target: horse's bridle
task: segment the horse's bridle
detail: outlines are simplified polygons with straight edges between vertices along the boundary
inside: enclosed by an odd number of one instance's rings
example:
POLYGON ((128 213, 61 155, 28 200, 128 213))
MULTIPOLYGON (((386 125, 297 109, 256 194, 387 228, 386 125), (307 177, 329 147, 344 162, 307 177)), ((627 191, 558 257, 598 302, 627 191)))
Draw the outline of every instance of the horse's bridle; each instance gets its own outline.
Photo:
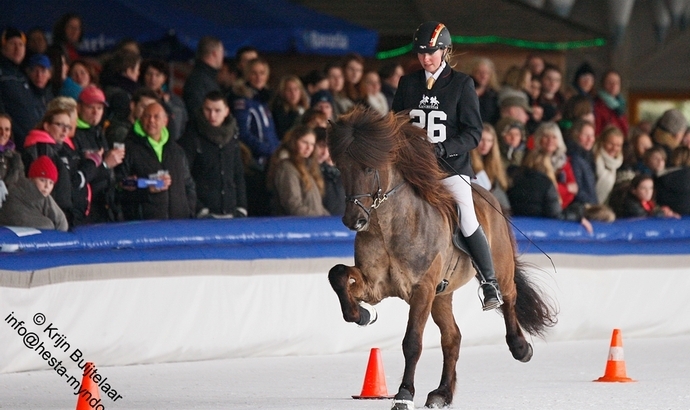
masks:
POLYGON ((383 193, 380 182, 379 172, 376 169, 374 177, 377 190, 375 194, 368 193, 366 194, 359 194, 348 196, 346 196, 346 202, 351 202, 358 206, 370 217, 372 209, 376 209, 400 188, 405 184, 404 180, 387 192, 383 193), (367 209, 358 199, 367 197, 373 199, 372 205, 367 209))

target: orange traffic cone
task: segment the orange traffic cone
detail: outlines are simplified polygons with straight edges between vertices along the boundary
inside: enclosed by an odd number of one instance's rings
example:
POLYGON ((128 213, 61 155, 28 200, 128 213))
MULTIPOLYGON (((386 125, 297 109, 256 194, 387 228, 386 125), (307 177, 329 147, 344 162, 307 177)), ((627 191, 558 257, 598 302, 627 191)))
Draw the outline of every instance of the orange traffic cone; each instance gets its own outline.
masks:
POLYGON ((365 375, 362 391, 359 396, 351 396, 355 399, 386 399, 394 397, 388 395, 382 359, 380 349, 376 348, 371 348, 370 355, 365 375))
POLYGON ((92 373, 95 366, 92 362, 87 362, 84 367, 84 372, 81 385, 80 386, 76 410, 98 410, 106 408, 101 403, 98 385, 91 379, 90 374, 92 373))
POLYGON ((635 380, 627 377, 623 351, 622 338, 620 329, 614 329, 612 336, 609 353, 604 376, 601 377, 593 381, 602 382, 634 382, 635 380))

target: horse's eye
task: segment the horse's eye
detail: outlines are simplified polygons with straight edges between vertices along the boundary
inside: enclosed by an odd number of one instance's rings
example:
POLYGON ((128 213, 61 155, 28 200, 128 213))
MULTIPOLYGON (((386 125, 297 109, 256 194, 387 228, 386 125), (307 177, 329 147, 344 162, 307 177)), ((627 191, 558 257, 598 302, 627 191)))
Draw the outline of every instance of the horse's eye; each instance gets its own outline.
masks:
POLYGON ((365 173, 368 174, 372 174, 374 171, 374 169, 368 167, 366 168, 365 169, 365 173))

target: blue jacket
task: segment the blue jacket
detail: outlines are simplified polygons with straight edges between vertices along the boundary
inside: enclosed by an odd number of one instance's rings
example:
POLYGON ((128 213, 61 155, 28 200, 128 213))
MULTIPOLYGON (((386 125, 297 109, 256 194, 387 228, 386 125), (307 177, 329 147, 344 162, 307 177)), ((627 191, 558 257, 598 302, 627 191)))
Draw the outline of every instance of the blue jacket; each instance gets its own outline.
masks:
POLYGON ((271 112, 267 105, 263 104, 253 97, 248 87, 243 92, 237 93, 238 97, 232 102, 232 111, 237 121, 240 140, 249 147, 255 160, 261 165, 265 165, 273 152, 277 149, 279 142, 275 125, 271 112))
POLYGON ((15 143, 19 150, 23 150, 25 137, 28 133, 40 120, 42 111, 35 106, 41 101, 34 94, 30 87, 29 82, 19 66, 0 54, 0 112, 8 114, 12 119, 12 129, 15 143))

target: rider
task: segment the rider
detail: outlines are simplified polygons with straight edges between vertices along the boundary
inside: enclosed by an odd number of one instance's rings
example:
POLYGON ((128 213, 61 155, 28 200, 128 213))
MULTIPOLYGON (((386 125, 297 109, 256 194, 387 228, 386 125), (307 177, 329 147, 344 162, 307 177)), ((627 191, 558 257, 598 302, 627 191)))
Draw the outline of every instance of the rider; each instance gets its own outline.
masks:
POLYGON ((488 240, 476 217, 469 178, 473 173, 470 163, 470 151, 476 147, 481 139, 482 125, 477 97, 471 77, 452 69, 449 62, 452 49, 450 32, 442 23, 431 21, 420 25, 413 36, 414 49, 423 69, 402 77, 393 101, 392 109, 396 112, 407 110, 413 123, 426 130, 429 141, 433 143, 439 164, 449 175, 443 182, 455 199, 460 208, 459 228, 466 241, 471 255, 477 267, 484 296, 483 310, 490 310, 499 307, 503 302, 496 278, 488 240))

